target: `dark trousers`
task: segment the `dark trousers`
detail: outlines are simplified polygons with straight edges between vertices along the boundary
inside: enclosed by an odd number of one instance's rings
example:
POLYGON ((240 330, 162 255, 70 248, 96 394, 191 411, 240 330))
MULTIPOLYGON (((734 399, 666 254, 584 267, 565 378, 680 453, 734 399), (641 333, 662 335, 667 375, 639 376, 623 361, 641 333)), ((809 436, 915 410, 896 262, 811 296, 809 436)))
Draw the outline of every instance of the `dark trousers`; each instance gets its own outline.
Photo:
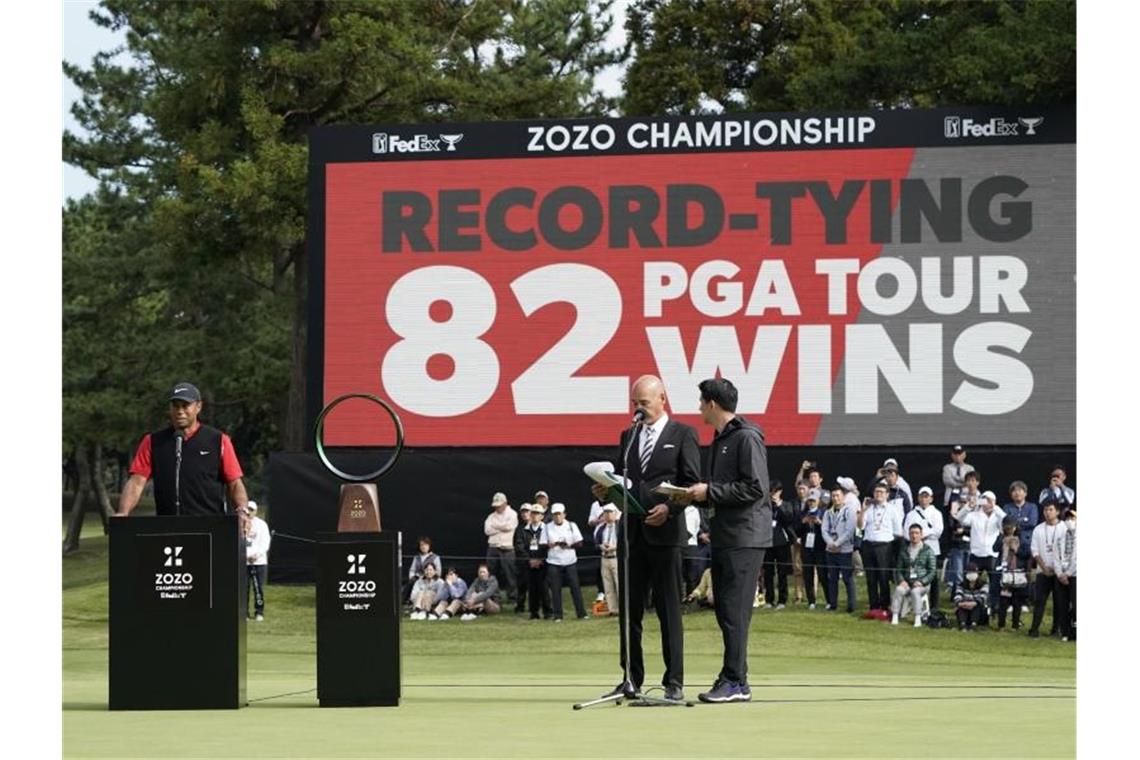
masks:
MULTIPOLYGON (((264 564, 260 565, 247 565, 248 577, 248 582, 252 589, 252 598, 254 602, 254 614, 264 614, 265 603, 264 596, 264 590, 267 579, 267 565, 264 564)), ((247 599, 247 616, 249 615, 248 610, 248 596, 247 599)))
POLYGON ((763 564, 763 575, 766 601, 770 606, 787 603, 788 589, 788 576, 792 570, 791 551, 790 545, 786 544, 780 546, 775 546, 765 551, 765 558, 763 564), (778 597, 776 592, 778 587, 778 597))
POLYGON ((709 544, 698 544, 694 545, 687 545, 684 550, 685 580, 685 595, 689 594, 700 583, 700 578, 709 563, 710 549, 709 544))
POLYGON ((1070 576, 1066 585, 1058 580, 1056 584, 1056 593, 1054 603, 1054 626, 1058 628, 1062 636, 1072 638, 1075 631, 1076 576, 1070 576))
POLYGON ((1033 617, 1030 630, 1034 632, 1038 631, 1043 618, 1046 602, 1049 597, 1053 595, 1053 608, 1054 632, 1056 631, 1061 613, 1059 594, 1057 590, 1060 584, 1054 575, 1047 575, 1039 570, 1035 582, 1035 592, 1033 610, 1033 617))
POLYGON ((765 550, 751 547, 730 547, 720 548, 713 546, 711 563, 716 619, 721 630, 724 649, 723 664, 719 675, 720 679, 739 684, 747 684, 747 644, 757 577, 764 561, 765 550))
POLYGON ((1006 623, 1007 615, 1012 610, 1012 623, 1014 628, 1020 627, 1021 609, 1028 599, 1028 586, 1021 588, 1012 588, 1002 589, 999 596, 998 617, 998 628, 1004 628, 1006 623))
POLYGON ((537 619, 541 613, 542 617, 549 618, 552 612, 547 581, 547 571, 545 563, 540 564, 537 568, 529 567, 528 561, 527 578, 528 602, 530 617, 537 619))
MULTIPOLYGON (((629 550, 629 594, 620 589, 620 614, 619 625, 624 627, 627 613, 629 621, 629 639, 628 676, 633 685, 640 688, 644 682, 645 671, 642 643, 643 622, 646 594, 652 585, 654 605, 660 625, 663 658, 665 667, 661 685, 683 688, 684 674, 681 593, 678 583, 682 561, 682 547, 651 546, 640 540, 631 540, 629 550)), ((619 551, 619 585, 624 582, 626 560, 623 552, 619 551)), ((626 642, 621 640, 620 662, 624 670, 627 662, 626 642)))
POLYGON ((495 575, 504 594, 504 599, 516 600, 516 592, 515 563, 516 559, 513 547, 509 549, 502 549, 488 546, 487 559, 488 570, 495 575))
POLYGON ((991 557, 981 557, 970 554, 968 562, 976 565, 979 571, 985 571, 987 575, 988 585, 989 610, 996 610, 999 606, 1001 586, 1001 573, 995 570, 997 563, 997 558, 991 557))
POLYGON ((841 575, 846 590, 847 606, 847 612, 853 612, 856 604, 856 587, 853 574, 853 553, 837 553, 825 552, 827 567, 827 583, 828 605, 834 609, 838 609, 838 585, 841 575))
POLYGON ((868 592, 869 608, 885 610, 890 608, 891 585, 891 551, 893 542, 873 542, 864 540, 861 548, 866 576, 868 592))
POLYGON ((824 588, 824 594, 827 604, 831 604, 827 587, 825 565, 826 559, 825 552, 821 549, 814 548, 810 549, 804 548, 802 552, 802 578, 807 601, 810 605, 816 603, 816 594, 815 589, 817 577, 824 588))
POLYGON ((983 625, 985 622, 985 609, 980 603, 972 609, 956 608, 956 615, 958 622, 959 628, 970 630, 976 625, 983 625))
POLYGON ((516 559, 515 566, 515 575, 517 583, 516 605, 515 609, 516 613, 524 612, 529 595, 529 571, 528 561, 526 558, 516 559))
POLYGON ((569 586, 573 603, 578 617, 585 617, 586 613, 580 587, 576 563, 563 566, 552 564, 547 562, 547 575, 553 607, 553 617, 560 620, 563 616, 563 609, 562 588, 564 582, 569 586))
POLYGON ((941 557, 936 557, 934 576, 931 581, 928 588, 928 596, 930 603, 930 609, 934 610, 938 608, 940 589, 939 561, 941 557))

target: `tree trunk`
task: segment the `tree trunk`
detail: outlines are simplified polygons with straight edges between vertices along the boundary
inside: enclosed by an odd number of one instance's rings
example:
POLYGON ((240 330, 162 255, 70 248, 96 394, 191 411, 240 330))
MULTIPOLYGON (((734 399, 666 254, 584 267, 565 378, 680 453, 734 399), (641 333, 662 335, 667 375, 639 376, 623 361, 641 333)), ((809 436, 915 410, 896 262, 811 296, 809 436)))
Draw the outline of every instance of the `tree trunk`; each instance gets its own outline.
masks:
POLYGON ((89 461, 85 442, 76 445, 75 452, 75 463, 77 474, 77 483, 66 536, 63 545, 63 554, 67 554, 78 550, 84 515, 90 499, 91 483, 89 461))
POLYGON ((292 331, 292 358, 289 391, 281 444, 285 451, 303 451, 308 445, 308 435, 306 393, 308 309, 308 260, 305 245, 302 241, 293 257, 293 283, 294 309, 292 331))
POLYGON ((113 509, 105 481, 105 468, 103 456, 103 448, 101 443, 96 443, 94 450, 93 475, 94 491, 96 496, 98 509, 104 535, 109 535, 109 522, 113 509))

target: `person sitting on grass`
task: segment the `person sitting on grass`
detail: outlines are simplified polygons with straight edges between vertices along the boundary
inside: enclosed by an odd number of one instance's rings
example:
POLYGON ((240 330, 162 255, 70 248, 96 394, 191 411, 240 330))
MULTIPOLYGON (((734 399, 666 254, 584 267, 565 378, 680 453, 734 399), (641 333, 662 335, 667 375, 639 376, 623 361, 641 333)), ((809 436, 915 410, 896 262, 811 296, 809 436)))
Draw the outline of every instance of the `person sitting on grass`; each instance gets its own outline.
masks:
POLYGON ((410 592, 415 583, 424 575, 424 568, 429 564, 434 565, 436 577, 442 577, 442 564, 440 558, 432 550, 432 539, 427 536, 420 536, 418 542, 419 554, 413 557, 409 569, 403 592, 405 596, 410 599, 410 592))
POLYGON ((932 549, 924 542, 922 525, 912 524, 909 529, 909 544, 900 552, 894 575, 895 586, 891 601, 892 625, 898 625, 902 603, 909 594, 914 614, 914 627, 922 626, 922 603, 935 577, 935 568, 936 562, 932 549))
POLYGON ((963 582, 956 586, 953 599, 959 630, 973 631, 976 625, 988 625, 988 614, 986 605, 988 598, 988 588, 982 581, 978 565, 971 563, 967 566, 963 582))
POLYGON ((429 619, 440 619, 445 620, 455 615, 462 605, 462 601, 467 591, 467 583, 459 577, 454 567, 449 567, 445 576, 443 592, 438 600, 435 608, 429 619))
POLYGON ((429 563, 424 566, 424 575, 413 585, 411 593, 412 611, 409 616, 412 620, 423 620, 427 618, 438 597, 444 592, 444 582, 437 577, 435 565, 429 563))
POLYGON ((496 614, 500 611, 499 592, 499 585, 497 580, 489 571, 488 565, 484 563, 478 566, 477 577, 470 585, 461 605, 463 612, 460 621, 470 621, 482 614, 496 614))
POLYGON ((703 572, 697 585, 686 597, 685 602, 688 605, 696 605, 697 607, 714 608, 714 601, 711 568, 706 568, 703 572))

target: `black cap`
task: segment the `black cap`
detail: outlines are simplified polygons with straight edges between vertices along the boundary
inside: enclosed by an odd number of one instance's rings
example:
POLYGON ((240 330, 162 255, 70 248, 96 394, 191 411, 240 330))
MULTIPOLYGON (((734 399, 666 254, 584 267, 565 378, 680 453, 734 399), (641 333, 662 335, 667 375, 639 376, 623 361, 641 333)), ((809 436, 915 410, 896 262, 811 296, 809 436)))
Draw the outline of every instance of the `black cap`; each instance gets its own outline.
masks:
POLYGON ((961 453, 965 451, 964 447, 961 445, 956 445, 951 448, 953 453, 961 453))
POLYGON ((179 382, 173 388, 169 396, 169 401, 180 400, 193 403, 201 401, 201 395, 197 387, 190 383, 186 382, 179 382))

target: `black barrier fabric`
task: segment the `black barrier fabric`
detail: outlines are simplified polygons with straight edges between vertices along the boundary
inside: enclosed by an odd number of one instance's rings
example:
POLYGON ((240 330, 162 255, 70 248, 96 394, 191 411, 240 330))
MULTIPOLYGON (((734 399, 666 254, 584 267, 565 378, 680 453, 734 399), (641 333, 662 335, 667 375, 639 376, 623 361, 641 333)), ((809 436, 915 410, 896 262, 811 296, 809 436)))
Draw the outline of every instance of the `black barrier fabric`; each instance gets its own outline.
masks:
MULTIPOLYGON (((379 482, 380 509, 382 530, 403 532, 403 574, 420 535, 429 535, 445 567, 453 564, 468 581, 487 548, 483 527, 494 492, 505 492, 514 510, 544 489, 553 501, 566 504, 568 518, 579 525, 586 540, 579 550, 579 565, 584 584, 596 582, 598 559, 586 523, 592 498, 582 467, 592 461, 617 461, 616 447, 487 448, 483 449, 445 448, 406 449, 394 470, 379 482)), ((272 583, 312 583, 315 579, 316 545, 280 534, 312 540, 317 533, 336 529, 340 482, 310 453, 280 453, 270 457, 270 499, 267 518, 274 535, 268 572, 272 583)), ((861 491, 887 457, 895 458, 913 493, 926 484, 935 491, 935 505, 942 505, 941 467, 949 461, 949 445, 936 447, 878 448, 822 447, 773 447, 768 451, 770 476, 784 482, 787 496, 794 496, 792 485, 802 460, 817 461, 827 484, 839 476, 852 477, 861 491)), ((1008 501, 1009 483, 1022 479, 1029 485, 1031 502, 1046 484, 1052 467, 1061 464, 1068 473, 1067 485, 1076 488, 1075 447, 969 447, 967 461, 981 473, 981 490, 993 490, 1002 505, 1008 501)), ((366 472, 388 457, 387 450, 337 450, 331 455, 336 464, 349 472, 366 472)))

